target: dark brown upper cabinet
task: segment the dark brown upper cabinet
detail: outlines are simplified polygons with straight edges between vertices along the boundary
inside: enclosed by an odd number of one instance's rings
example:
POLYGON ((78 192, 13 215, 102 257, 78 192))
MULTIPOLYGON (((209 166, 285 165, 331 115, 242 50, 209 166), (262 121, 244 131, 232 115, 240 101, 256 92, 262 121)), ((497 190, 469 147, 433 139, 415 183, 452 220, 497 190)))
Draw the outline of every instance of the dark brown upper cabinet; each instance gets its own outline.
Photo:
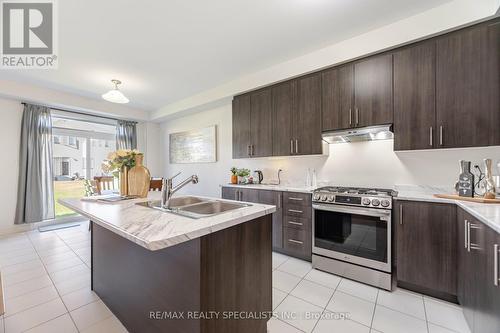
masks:
POLYGON ((272 101, 271 88, 266 88, 257 91, 250 94, 251 116, 250 123, 250 153, 251 157, 261 157, 272 156, 272 101))
POLYGON ((233 145, 233 158, 263 157, 272 155, 272 104, 271 89, 267 88, 243 95, 237 96, 233 99, 232 127, 233 145))
POLYGON ((499 48, 500 42, 500 22, 495 22, 489 22, 448 34, 437 39, 436 54, 436 112, 438 131, 438 147, 445 148, 500 145, 500 132, 498 128, 500 121, 499 48))
POLYGON ((295 151, 294 149, 292 121, 292 116, 296 111, 297 87, 296 81, 292 80, 273 86, 272 90, 273 108, 273 156, 284 156, 293 155, 295 151))
POLYGON ((435 89, 435 40, 420 43, 393 53, 394 71, 394 150, 402 150, 431 149, 437 144, 436 136, 435 89))
POLYGON ((242 95, 234 97, 232 105, 232 136, 233 158, 241 158, 250 157, 250 95, 242 95))
POLYGON ((353 108, 354 86, 354 68, 352 64, 347 65, 326 70, 322 73, 322 131, 345 129, 353 127, 353 108))
POLYGON ((388 124, 393 124, 393 69, 392 54, 384 54, 373 56, 354 64, 354 103, 353 122, 355 127, 388 124))
POLYGON ((322 128, 321 121, 321 72, 303 77, 297 79, 297 106, 296 111, 293 116, 293 139, 294 151, 296 155, 322 154, 322 141, 321 132, 322 128))
POLYGON ((456 247, 457 241, 456 207, 452 204, 405 201, 397 201, 395 208, 395 216, 394 223, 396 227, 397 269, 397 281, 400 286, 406 288, 424 292, 432 296, 443 298, 451 301, 456 299, 457 287, 456 267, 457 263, 456 247))

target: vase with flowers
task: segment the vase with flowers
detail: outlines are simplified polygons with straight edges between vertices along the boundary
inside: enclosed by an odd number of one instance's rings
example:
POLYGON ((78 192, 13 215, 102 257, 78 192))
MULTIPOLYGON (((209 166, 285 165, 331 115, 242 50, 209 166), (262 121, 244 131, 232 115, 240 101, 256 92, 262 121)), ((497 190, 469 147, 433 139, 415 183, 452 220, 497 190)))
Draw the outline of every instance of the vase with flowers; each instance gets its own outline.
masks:
POLYGON ((116 151, 109 153, 106 160, 102 163, 102 170, 107 173, 112 173, 116 177, 118 177, 120 186, 120 195, 125 196, 129 194, 128 187, 128 171, 136 165, 136 156, 143 154, 137 150, 125 149, 120 149, 116 151))
POLYGON ((232 167, 230 170, 231 174, 231 184, 237 184, 238 182, 238 169, 236 167, 232 167))

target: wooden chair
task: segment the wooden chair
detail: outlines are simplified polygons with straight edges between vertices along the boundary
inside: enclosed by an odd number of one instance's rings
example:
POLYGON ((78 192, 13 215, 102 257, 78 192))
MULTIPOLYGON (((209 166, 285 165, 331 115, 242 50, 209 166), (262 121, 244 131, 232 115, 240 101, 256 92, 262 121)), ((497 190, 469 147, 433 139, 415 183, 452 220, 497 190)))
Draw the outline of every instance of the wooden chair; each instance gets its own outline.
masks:
POLYGON ((162 184, 163 180, 162 178, 158 178, 154 179, 152 178, 150 181, 150 191, 161 191, 162 189, 162 184))
POLYGON ((96 183, 96 187, 97 193, 98 195, 105 194, 104 191, 110 192, 114 190, 115 190, 114 180, 114 176, 96 176, 95 175, 94 180, 96 183))

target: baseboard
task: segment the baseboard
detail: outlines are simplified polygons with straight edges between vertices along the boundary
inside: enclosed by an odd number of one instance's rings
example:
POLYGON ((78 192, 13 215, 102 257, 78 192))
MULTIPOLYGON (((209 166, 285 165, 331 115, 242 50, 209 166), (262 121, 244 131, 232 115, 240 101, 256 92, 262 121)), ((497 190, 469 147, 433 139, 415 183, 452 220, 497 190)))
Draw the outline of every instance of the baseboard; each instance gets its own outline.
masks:
POLYGON ((0 229, 0 236, 8 235, 18 233, 26 232, 36 230, 40 227, 56 224, 63 223, 82 221, 87 221, 88 219, 81 216, 82 215, 73 216, 59 219, 48 220, 40 222, 33 223, 17 224, 13 224, 9 227, 0 229))
POLYGON ((444 300, 452 303, 459 304, 457 297, 457 295, 450 294, 445 292, 438 291, 425 287, 415 285, 410 283, 399 281, 397 281, 397 286, 399 287, 426 295, 436 298, 444 300))

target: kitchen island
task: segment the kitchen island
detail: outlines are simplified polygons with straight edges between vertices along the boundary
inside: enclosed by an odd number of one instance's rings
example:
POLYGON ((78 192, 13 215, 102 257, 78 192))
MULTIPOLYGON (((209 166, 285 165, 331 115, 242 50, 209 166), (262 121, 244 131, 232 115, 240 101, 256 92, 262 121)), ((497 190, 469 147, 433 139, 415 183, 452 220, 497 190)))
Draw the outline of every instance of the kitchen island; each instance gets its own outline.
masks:
POLYGON ((272 310, 272 227, 271 214, 276 211, 274 206, 254 204, 211 216, 196 219, 137 205, 140 201, 159 199, 159 193, 151 193, 148 199, 126 201, 114 204, 107 204, 96 201, 85 201, 78 199, 62 199, 59 203, 91 219, 91 248, 92 288, 130 332, 194 332, 208 333, 239 332, 266 332, 266 324, 272 310))

